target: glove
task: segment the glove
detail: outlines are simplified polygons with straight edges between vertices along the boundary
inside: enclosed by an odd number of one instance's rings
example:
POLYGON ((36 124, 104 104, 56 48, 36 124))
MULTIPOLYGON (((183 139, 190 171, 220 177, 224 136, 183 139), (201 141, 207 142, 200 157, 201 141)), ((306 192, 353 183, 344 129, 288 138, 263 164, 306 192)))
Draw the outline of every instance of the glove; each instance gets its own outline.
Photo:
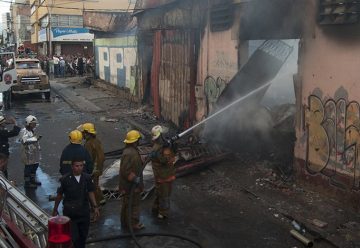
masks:
POLYGON ((149 159, 153 159, 157 157, 158 155, 156 151, 152 151, 149 155, 149 159))
POLYGON ((98 170, 94 169, 92 173, 92 176, 100 176, 101 174, 100 170, 98 170))
POLYGON ((132 182, 136 185, 139 185, 141 181, 141 178, 139 177, 135 177, 132 182))

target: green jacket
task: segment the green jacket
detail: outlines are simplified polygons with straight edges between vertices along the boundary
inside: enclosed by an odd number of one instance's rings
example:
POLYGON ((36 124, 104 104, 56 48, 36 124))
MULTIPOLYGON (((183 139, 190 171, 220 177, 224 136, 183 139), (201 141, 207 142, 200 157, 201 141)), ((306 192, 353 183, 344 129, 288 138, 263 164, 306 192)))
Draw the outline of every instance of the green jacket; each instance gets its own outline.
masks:
POLYGON ((141 182, 137 187, 136 189, 138 190, 143 188, 143 178, 142 174, 143 168, 143 163, 141 159, 140 155, 138 151, 135 147, 131 146, 127 146, 123 151, 120 167, 119 184, 119 188, 120 192, 122 192, 129 193, 131 188, 132 183, 133 182, 129 181, 129 177, 132 173, 136 176, 141 178, 141 182))

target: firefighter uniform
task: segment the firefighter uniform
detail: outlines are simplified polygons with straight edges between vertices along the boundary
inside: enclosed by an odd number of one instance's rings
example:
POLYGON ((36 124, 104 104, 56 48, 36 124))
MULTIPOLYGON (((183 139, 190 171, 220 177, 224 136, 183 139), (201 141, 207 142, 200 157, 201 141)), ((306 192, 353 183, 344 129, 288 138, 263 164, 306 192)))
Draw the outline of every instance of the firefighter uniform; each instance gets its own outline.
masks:
POLYGON ((158 213, 158 218, 162 219, 168 216, 168 212, 170 208, 170 197, 172 189, 172 183, 175 179, 174 157, 175 159, 174 153, 170 147, 164 147, 160 139, 156 139, 154 143, 151 155, 152 168, 154 173, 155 183, 155 194, 156 192, 155 200, 153 206, 153 212, 158 213))
POLYGON ((137 131, 133 130, 128 133, 124 142, 126 146, 123 152, 121 161, 119 177, 119 191, 124 194, 122 199, 121 218, 121 223, 123 227, 128 227, 131 225, 135 229, 140 229, 144 227, 140 222, 140 194, 144 188, 142 175, 143 165, 140 155, 136 147, 133 143, 137 142, 141 136, 137 131), (129 219, 128 212, 131 188, 134 183, 136 184, 135 189, 133 195, 133 199, 131 211, 132 214, 131 219, 131 223, 128 222, 129 219))
POLYGON ((66 146, 62 152, 60 159, 60 168, 59 172, 63 175, 64 175, 71 172, 71 168, 72 160, 76 157, 80 157, 85 161, 85 165, 84 172, 91 174, 93 169, 93 164, 90 156, 88 152, 83 146, 79 144, 75 144, 71 143, 66 146))
POLYGON ((79 175, 75 175, 73 171, 63 176, 60 180, 60 186, 57 191, 57 198, 55 201, 53 212, 53 217, 58 213, 57 209, 62 198, 63 200, 63 215, 68 216, 71 220, 71 232, 73 244, 74 248, 85 248, 85 244, 89 229, 90 223, 90 204, 92 204, 94 208, 98 208, 95 204, 95 197, 91 198, 91 194, 95 191, 95 187, 92 180, 90 175, 86 173, 82 173, 79 175))
POLYGON ((94 168, 92 172, 92 177, 96 188, 95 195, 98 206, 104 202, 104 197, 101 190, 99 186, 99 178, 102 174, 103 172, 103 168, 104 160, 105 160, 103 148, 101 143, 99 139, 92 135, 87 135, 86 138, 85 144, 84 146, 90 155, 91 159, 92 159, 94 168))
POLYGON ((24 165, 25 165, 24 170, 24 175, 25 187, 35 187, 42 184, 35 180, 37 168, 39 167, 40 161, 40 145, 39 140, 42 136, 37 136, 34 129, 38 124, 37 117, 30 115, 25 119, 26 126, 20 131, 20 136, 19 140, 22 144, 21 148, 21 159, 24 165))

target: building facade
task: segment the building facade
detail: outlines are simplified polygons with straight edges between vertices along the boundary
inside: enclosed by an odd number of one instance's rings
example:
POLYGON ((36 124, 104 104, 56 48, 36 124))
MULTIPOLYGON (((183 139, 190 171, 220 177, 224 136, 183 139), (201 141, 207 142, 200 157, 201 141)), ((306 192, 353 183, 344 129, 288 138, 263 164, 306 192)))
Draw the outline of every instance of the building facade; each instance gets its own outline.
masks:
POLYGON ((304 32, 299 53, 299 77, 297 83, 298 92, 297 97, 296 135, 297 139, 295 149, 295 165, 298 177, 317 190, 335 195, 351 206, 359 207, 360 197, 360 154, 359 150, 360 126, 360 89, 359 85, 360 47, 359 17, 357 13, 350 10, 359 6, 355 2, 348 5, 344 9, 340 9, 340 5, 335 4, 321 5, 317 8, 317 0, 307 1, 305 12, 304 32), (338 16, 339 10, 346 14, 338 16))
POLYGON ((76 1, 72 2, 61 0, 30 0, 31 10, 31 42, 37 46, 37 50, 41 54, 74 55, 91 56, 93 55, 93 42, 94 36, 90 33, 88 29, 84 28, 83 21, 83 12, 87 9, 101 9, 112 8, 107 1, 96 1, 92 2, 82 1, 76 1))
POLYGON ((13 40, 11 23, 11 19, 10 12, 5 12, 7 13, 3 13, 1 17, 2 19, 2 28, 3 44, 6 46, 10 46, 13 44, 13 40))
POLYGON ((30 13, 30 9, 29 0, 17 0, 11 4, 10 8, 11 18, 11 22, 13 33, 14 40, 15 50, 22 50, 22 51, 26 48, 33 50, 35 49, 31 45, 31 36, 30 13))
POLYGON ((136 18, 132 17, 132 12, 135 6, 136 1, 120 0, 112 0, 112 6, 117 6, 117 8, 106 11, 86 10, 83 15, 85 27, 91 30, 94 35, 94 44, 96 71, 96 76, 112 85, 125 90, 130 97, 138 97, 138 88, 136 84, 137 70, 137 38, 136 34, 137 28, 136 18))

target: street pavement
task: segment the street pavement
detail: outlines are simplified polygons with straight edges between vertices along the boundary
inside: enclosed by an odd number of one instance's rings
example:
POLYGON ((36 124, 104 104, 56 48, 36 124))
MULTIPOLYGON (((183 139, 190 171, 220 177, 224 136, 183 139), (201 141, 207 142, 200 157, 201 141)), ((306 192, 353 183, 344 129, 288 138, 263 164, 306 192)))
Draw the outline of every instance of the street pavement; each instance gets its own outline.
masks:
MULTIPOLYGON (((167 221, 158 221, 151 213, 151 199, 143 202, 142 219, 147 227, 145 232, 162 232, 179 234, 189 237, 201 243, 203 247, 215 248, 230 247, 302 247, 301 243, 290 236, 290 230, 300 227, 299 232, 314 242, 315 247, 360 247, 360 215, 344 203, 338 202, 334 199, 313 191, 309 188, 298 185, 294 177, 287 180, 280 176, 269 161, 261 159, 251 154, 244 154, 237 152, 234 156, 220 163, 215 164, 207 169, 176 181, 172 197, 172 215, 167 221)), ((120 93, 101 81, 91 84, 84 83, 84 78, 70 78, 59 80, 52 80, 51 86, 55 93, 60 96, 75 109, 93 114, 105 122, 128 122, 128 128, 136 128, 147 136, 152 126, 159 123, 150 111, 122 97, 120 93)), ((120 200, 110 200, 102 209, 102 216, 97 223, 92 224, 90 235, 90 239, 104 238, 104 242, 91 243, 88 247, 136 247, 129 239, 105 240, 111 235, 127 233, 120 228, 119 218, 120 200)), ((195 247, 185 241, 160 237, 142 237, 138 239, 143 247, 195 247)))

